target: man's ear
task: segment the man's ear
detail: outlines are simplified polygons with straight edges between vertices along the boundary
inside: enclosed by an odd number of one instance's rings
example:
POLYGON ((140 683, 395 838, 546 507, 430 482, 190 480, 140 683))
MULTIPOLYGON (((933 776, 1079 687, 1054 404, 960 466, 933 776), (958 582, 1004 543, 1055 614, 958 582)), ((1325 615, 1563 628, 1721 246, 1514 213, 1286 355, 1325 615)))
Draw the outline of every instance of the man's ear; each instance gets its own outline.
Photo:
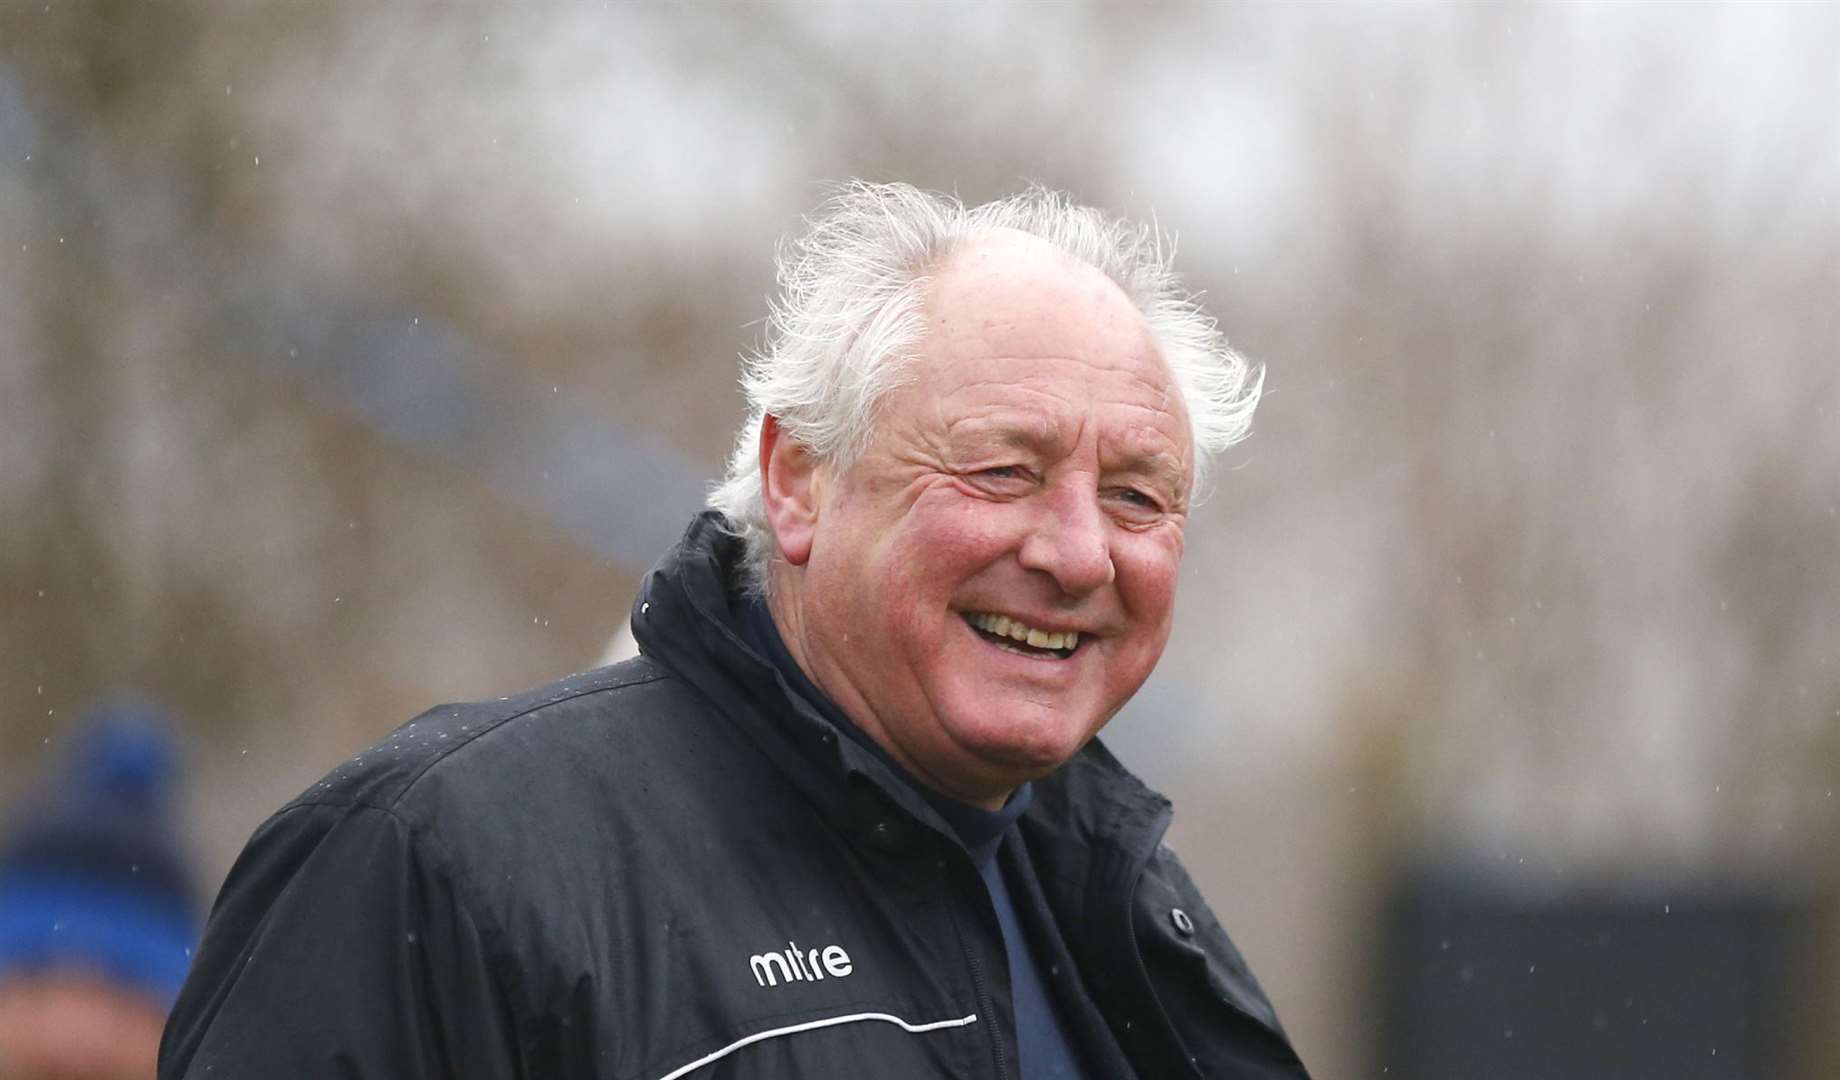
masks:
POLYGON ((814 540, 822 493, 822 484, 818 464, 808 450, 783 431, 776 417, 769 414, 762 418, 759 451, 762 494, 767 518, 782 556, 792 565, 801 566, 809 560, 814 540))

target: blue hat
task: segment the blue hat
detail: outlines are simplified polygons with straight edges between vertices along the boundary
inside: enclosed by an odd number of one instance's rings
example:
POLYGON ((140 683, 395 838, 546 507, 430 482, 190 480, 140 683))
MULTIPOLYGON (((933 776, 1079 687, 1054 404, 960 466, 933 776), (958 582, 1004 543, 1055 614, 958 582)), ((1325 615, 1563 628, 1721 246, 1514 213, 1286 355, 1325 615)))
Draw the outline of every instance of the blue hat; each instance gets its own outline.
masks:
POLYGON ((143 702, 123 701, 96 707, 85 719, 70 747, 34 796, 17 808, 13 826, 0 844, 0 981, 23 972, 78 969, 101 975, 170 1005, 185 977, 199 930, 199 908, 189 867, 172 831, 177 746, 160 710, 143 702))

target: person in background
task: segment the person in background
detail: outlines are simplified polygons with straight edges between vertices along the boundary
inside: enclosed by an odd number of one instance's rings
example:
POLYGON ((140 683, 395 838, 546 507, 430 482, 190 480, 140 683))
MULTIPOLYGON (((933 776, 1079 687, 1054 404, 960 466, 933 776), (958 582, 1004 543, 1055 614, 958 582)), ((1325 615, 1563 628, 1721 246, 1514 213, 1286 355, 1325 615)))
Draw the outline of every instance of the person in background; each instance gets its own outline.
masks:
POLYGON ((8 817, 0 843, 0 1080, 145 1080, 154 1076, 161 1026, 187 971, 201 920, 193 874, 176 839, 172 817, 176 782, 176 746, 162 714, 147 704, 119 701, 93 709, 51 771, 8 817))

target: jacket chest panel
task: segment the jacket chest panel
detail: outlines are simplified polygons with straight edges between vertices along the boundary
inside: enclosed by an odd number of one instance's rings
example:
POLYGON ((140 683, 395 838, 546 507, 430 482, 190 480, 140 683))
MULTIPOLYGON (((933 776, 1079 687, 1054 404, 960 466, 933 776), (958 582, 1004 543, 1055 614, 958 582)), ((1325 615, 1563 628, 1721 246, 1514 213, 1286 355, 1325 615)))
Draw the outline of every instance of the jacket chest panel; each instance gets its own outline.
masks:
POLYGON ((980 1008, 974 969, 1004 962, 970 928, 979 896, 957 896, 944 876, 927 872, 934 864, 864 854, 831 832, 789 843, 766 821, 757 833, 732 835, 692 856, 681 850, 673 873, 611 872, 608 880, 634 882, 605 909, 613 918, 584 910, 581 921, 593 927, 582 950, 561 947, 552 985, 569 996, 566 1057, 623 1080, 842 1076, 923 1077, 993 1075, 991 1019, 980 1008))

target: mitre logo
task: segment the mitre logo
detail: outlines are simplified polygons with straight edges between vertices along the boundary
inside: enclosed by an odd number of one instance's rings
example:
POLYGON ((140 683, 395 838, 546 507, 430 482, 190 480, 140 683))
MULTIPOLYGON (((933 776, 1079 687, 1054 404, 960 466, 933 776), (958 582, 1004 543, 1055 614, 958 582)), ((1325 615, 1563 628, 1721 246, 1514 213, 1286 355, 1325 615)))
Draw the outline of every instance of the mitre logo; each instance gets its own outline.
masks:
POLYGON ((853 965, 848 953, 838 945, 831 945, 803 952, 794 942, 789 941, 786 950, 753 955, 749 959, 750 969, 760 987, 776 986, 780 981, 819 981, 828 976, 838 978, 846 977, 852 973, 853 965))

